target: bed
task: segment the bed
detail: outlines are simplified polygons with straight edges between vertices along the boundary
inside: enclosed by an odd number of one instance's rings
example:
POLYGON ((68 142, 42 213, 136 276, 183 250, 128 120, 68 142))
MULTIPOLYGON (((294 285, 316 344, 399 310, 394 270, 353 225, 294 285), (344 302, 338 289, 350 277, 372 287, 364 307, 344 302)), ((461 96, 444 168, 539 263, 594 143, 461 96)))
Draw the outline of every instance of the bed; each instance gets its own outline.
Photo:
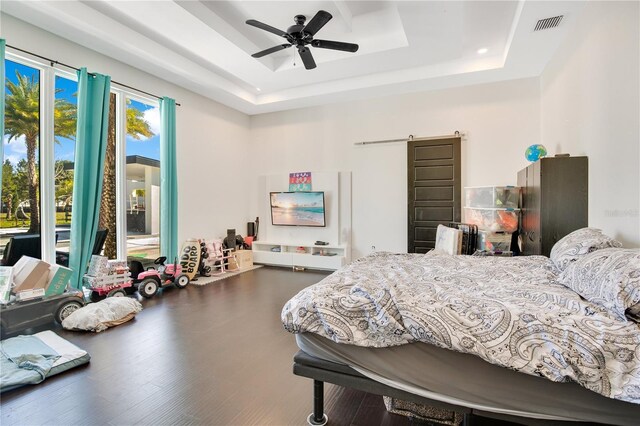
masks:
POLYGON ((526 424, 561 422, 592 422, 636 425, 640 416, 640 327, 636 322, 624 320, 600 304, 586 300, 560 282, 561 270, 550 258, 538 256, 512 258, 380 253, 376 253, 352 263, 296 295, 283 307, 282 318, 285 329, 295 334, 300 351, 294 358, 294 373, 314 379, 314 411, 308 420, 310 424, 323 424, 322 385, 325 381, 411 401, 443 406, 465 414, 466 421, 477 413, 487 417, 504 418, 526 424))
POLYGON ((90 361, 90 355, 86 352, 51 331, 45 331, 31 335, 19 336, 1 341, 0 343, 0 392, 5 392, 25 385, 41 383, 47 378, 87 363, 90 361))

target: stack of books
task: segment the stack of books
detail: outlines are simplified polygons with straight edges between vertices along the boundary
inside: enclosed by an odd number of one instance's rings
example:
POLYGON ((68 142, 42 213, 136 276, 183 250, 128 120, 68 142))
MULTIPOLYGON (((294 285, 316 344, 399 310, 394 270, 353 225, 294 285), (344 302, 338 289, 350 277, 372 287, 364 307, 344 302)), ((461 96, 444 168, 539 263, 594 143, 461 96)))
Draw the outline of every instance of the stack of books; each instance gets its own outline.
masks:
POLYGON ((477 226, 469 224, 451 222, 448 227, 443 225, 438 225, 436 236, 436 240, 435 251, 452 255, 470 255, 474 253, 476 249, 478 230, 477 226))
POLYGON ((447 225, 451 228, 454 228, 462 231, 462 235, 461 254, 468 255, 472 255, 476 250, 479 232, 476 225, 465 223, 451 222, 447 225))

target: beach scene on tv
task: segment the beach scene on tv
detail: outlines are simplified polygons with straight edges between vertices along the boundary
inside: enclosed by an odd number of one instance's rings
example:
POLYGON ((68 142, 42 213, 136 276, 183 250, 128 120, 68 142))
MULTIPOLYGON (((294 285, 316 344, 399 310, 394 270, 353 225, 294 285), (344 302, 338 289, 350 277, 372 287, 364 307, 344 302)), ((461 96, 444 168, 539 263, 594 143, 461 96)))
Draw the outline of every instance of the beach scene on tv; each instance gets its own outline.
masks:
POLYGON ((324 192, 294 192, 286 193, 271 193, 271 205, 272 221, 273 225, 308 226, 325 226, 324 196, 324 192))

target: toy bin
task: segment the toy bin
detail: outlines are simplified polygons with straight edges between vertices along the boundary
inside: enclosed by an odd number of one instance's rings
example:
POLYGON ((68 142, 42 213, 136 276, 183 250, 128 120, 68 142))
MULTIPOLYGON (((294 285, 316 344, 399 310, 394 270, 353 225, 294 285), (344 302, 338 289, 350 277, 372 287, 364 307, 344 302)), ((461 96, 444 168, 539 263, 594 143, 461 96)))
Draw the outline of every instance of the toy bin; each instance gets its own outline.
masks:
POLYGON ((512 235, 509 233, 493 233, 485 231, 478 231, 478 238, 477 249, 480 250, 492 252, 503 252, 510 251, 511 245, 512 235))
POLYGON ((477 225, 480 230, 495 232, 500 232, 513 233, 518 229, 519 209, 476 208, 465 207, 465 222, 469 224, 477 225))
POLYGON ((511 186, 491 186, 487 187, 465 187, 465 198, 467 207, 478 208, 508 208, 515 209, 519 207, 520 189, 519 187, 511 186))

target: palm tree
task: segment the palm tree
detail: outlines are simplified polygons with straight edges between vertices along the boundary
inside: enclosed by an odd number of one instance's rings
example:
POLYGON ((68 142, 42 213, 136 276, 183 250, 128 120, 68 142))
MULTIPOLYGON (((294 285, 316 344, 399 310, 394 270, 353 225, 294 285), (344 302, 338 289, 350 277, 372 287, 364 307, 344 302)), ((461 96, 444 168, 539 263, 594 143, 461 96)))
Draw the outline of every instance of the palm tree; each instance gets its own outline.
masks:
MULTIPOLYGON (((8 91, 5 103, 5 134, 9 134, 9 142, 23 135, 27 149, 27 177, 28 197, 31 211, 29 233, 38 233, 40 226, 38 194, 38 171, 36 155, 38 144, 40 127, 39 118, 39 101, 40 87, 35 75, 28 78, 16 71, 17 84, 7 79, 6 83, 8 91)), ((100 213, 100 227, 110 230, 105 247, 105 255, 111 258, 116 258, 116 198, 115 149, 116 145, 115 130, 115 95, 111 93, 109 117, 109 126, 103 186, 103 196, 100 213)), ((54 127, 56 138, 75 139, 77 124, 77 106, 64 99, 56 99, 54 113, 54 127)), ((135 108, 127 108, 127 134, 137 140, 154 136, 141 111, 135 108)), ((14 200, 13 204, 17 206, 21 200, 14 200)))
MULTIPOLYGON (((38 171, 36 153, 38 146, 40 127, 39 112, 40 106, 39 102, 40 88, 35 75, 28 77, 21 74, 16 70, 17 84, 7 79, 6 84, 8 91, 5 103, 5 134, 9 135, 9 142, 21 136, 25 138, 27 165, 27 181, 30 212, 30 224, 28 233, 38 233, 40 228, 39 204, 38 199, 38 171)), ((58 137, 71 138, 75 136, 76 106, 63 99, 55 99, 54 126, 55 133, 58 137)))
POLYGON ((110 97, 109 114, 109 120, 107 138, 107 143, 103 176, 103 180, 102 199, 100 207, 99 220, 99 229, 109 229, 104 247, 104 256, 110 259, 115 259, 117 256, 116 233, 116 138, 116 95, 111 93, 110 97))
MULTIPOLYGON (((115 94, 111 94, 109 114, 109 122, 105 160, 102 197, 102 201, 100 209, 99 228, 109 230, 104 247, 104 256, 114 260, 117 256, 116 234, 114 231, 116 228, 116 175, 115 171, 116 159, 116 113, 115 94)), ((145 120, 142 112, 136 108, 128 107, 126 111, 126 128, 127 134, 137 140, 154 136, 150 128, 149 123, 145 120)), ((126 104, 130 104, 129 99, 126 104)))

